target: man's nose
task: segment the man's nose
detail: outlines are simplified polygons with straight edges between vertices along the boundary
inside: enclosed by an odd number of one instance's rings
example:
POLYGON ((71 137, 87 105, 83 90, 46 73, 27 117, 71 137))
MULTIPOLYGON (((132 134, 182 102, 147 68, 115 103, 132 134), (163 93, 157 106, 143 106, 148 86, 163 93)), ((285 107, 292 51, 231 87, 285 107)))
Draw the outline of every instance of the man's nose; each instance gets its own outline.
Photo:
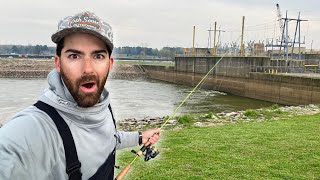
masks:
POLYGON ((84 60, 83 70, 85 74, 91 74, 93 71, 92 61, 90 57, 86 57, 84 60))

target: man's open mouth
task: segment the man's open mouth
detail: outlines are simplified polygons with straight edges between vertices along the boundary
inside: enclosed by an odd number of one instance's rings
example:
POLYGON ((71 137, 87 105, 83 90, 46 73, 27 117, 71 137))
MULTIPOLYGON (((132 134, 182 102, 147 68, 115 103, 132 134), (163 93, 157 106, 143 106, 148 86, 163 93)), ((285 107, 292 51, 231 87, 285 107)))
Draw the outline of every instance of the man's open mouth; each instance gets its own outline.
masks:
POLYGON ((92 92, 96 90, 97 88, 96 82, 84 82, 86 83, 82 83, 80 86, 80 89, 85 92, 92 92))

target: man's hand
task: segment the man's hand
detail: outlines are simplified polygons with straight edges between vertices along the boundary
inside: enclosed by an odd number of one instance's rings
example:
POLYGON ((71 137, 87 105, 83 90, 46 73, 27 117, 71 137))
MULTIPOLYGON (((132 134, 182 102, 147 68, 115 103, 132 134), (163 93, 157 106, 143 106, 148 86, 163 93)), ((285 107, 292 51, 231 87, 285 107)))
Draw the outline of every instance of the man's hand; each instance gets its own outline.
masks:
POLYGON ((160 135, 160 130, 159 128, 157 129, 150 129, 142 132, 142 143, 144 144, 148 142, 148 140, 149 140, 151 144, 155 144, 159 139, 160 135))

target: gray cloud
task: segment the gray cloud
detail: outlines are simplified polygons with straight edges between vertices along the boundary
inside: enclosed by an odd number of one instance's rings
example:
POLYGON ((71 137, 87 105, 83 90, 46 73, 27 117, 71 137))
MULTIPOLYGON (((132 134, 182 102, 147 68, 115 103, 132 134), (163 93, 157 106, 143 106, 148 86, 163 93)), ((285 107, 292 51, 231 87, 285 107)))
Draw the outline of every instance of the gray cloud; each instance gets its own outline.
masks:
POLYGON ((51 34, 56 31, 57 22, 63 17, 87 10, 92 11, 113 25, 115 33, 115 40, 116 46, 122 46, 126 45, 137 46, 147 46, 160 48, 164 46, 179 46, 190 47, 192 44, 192 28, 195 24, 197 28, 196 38, 198 47, 207 47, 207 42, 209 25, 213 25, 214 21, 218 21, 218 28, 229 31, 221 34, 222 40, 225 42, 235 41, 240 35, 241 23, 241 17, 246 15, 246 40, 262 40, 275 34, 274 26, 276 18, 276 9, 275 4, 279 2, 283 15, 287 8, 290 16, 295 17, 300 10, 303 18, 310 19, 314 19, 303 25, 303 32, 307 35, 308 45, 314 40, 313 47, 318 47, 320 50, 320 41, 319 34, 320 18, 317 8, 320 4, 317 0, 311 0, 306 3, 301 1, 279 0, 278 2, 273 0, 245 0, 247 1, 227 0, 220 1, 216 0, 163 0, 159 1, 141 0, 92 0, 88 1, 82 0, 71 0, 67 1, 57 0, 34 0, 24 1, 12 0, 10 1, 0 1, 0 22, 2 22, 0 30, 0 44, 41 44, 54 45, 50 39, 51 34))

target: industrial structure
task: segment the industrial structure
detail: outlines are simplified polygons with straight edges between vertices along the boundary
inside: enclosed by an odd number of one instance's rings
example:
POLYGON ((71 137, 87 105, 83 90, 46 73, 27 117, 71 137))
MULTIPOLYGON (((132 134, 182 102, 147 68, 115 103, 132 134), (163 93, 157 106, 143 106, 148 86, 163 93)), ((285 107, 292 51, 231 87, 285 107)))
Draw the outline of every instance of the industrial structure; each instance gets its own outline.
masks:
POLYGON ((196 27, 193 27, 193 44, 192 48, 185 48, 184 55, 188 57, 192 56, 196 57, 211 56, 215 57, 220 56, 247 57, 270 57, 270 68, 275 69, 279 72, 304 72, 312 67, 313 71, 316 66, 316 72, 320 72, 319 68, 320 66, 320 51, 311 50, 307 50, 305 46, 305 38, 302 38, 301 31, 302 22, 309 21, 305 19, 301 19, 300 11, 297 18, 292 18, 288 17, 288 10, 285 14, 285 17, 283 17, 280 9, 280 5, 276 3, 277 19, 279 26, 280 37, 266 38, 266 40, 256 42, 252 40, 248 42, 244 43, 245 25, 245 16, 242 17, 241 38, 241 42, 233 42, 222 45, 220 38, 220 33, 225 31, 217 28, 217 22, 214 22, 214 29, 211 29, 211 24, 210 26, 208 38, 208 48, 195 48, 196 34, 195 35, 196 27), (295 29, 294 34, 289 32, 289 22, 295 22, 295 29), (213 37, 211 36, 213 31, 213 37), (218 33, 218 38, 216 37, 218 33))

